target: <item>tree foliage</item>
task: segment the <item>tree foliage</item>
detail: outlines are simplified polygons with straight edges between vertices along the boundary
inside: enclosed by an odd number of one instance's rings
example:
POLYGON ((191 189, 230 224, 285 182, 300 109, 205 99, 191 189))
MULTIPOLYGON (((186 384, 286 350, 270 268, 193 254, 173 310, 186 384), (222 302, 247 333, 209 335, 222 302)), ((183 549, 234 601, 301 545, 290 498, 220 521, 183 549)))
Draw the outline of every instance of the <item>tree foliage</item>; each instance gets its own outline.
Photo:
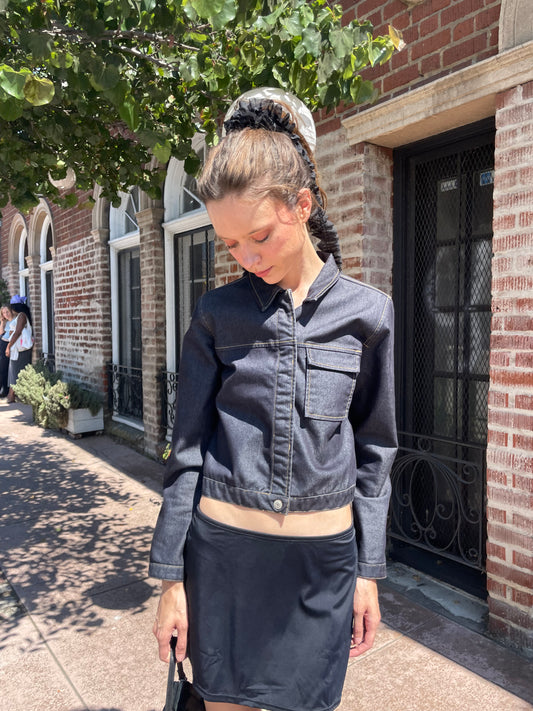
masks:
POLYGON ((116 199, 117 192, 135 184, 157 198, 164 174, 157 163, 165 165, 171 156, 185 161, 186 171, 195 172, 199 161, 190 144, 195 132, 205 132, 208 144, 216 143, 217 120, 236 96, 255 86, 278 86, 295 92, 311 109, 336 107, 340 102, 359 103, 376 99, 373 86, 358 75, 363 67, 386 61, 400 42, 394 30, 382 37, 373 37, 371 24, 354 21, 343 24, 341 6, 330 6, 326 0, 82 0, 0 0, 0 207, 10 201, 23 210, 33 207, 41 194, 66 206, 76 204, 75 194, 63 194, 50 181, 64 178, 69 167, 75 171, 77 188, 90 191, 96 181, 107 198, 116 199))

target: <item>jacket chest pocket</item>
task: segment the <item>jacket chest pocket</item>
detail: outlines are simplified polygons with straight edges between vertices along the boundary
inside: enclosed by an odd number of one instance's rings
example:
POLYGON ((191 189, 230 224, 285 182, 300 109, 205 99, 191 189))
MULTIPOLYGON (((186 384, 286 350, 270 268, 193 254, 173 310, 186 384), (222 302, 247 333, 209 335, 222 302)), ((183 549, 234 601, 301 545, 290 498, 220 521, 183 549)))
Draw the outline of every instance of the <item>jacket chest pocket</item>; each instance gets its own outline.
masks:
POLYGON ((360 367, 361 354, 343 351, 328 350, 308 347, 306 355, 306 383, 305 416, 310 418, 341 421, 347 417, 360 367))

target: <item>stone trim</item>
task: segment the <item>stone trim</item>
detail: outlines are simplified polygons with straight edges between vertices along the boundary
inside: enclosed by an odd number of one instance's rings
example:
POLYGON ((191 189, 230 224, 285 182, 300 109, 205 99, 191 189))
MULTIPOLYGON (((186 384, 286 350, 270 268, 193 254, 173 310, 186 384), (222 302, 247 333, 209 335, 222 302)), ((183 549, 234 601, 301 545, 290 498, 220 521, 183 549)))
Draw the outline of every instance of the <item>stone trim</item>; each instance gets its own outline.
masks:
POLYGON ((459 71, 431 82, 424 86, 385 102, 342 121, 347 133, 348 142, 352 145, 367 142, 391 148, 404 145, 495 115, 497 94, 533 80, 533 40, 459 71))
POLYGON ((500 15, 499 40, 499 51, 501 52, 517 46, 533 39, 533 5, 530 0, 502 0, 500 15))

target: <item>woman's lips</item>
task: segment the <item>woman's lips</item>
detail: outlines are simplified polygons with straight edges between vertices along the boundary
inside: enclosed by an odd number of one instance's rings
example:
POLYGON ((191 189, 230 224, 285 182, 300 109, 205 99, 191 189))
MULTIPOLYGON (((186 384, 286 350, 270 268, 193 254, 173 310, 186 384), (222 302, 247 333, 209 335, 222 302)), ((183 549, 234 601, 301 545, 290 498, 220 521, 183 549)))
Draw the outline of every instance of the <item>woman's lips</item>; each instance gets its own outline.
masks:
POLYGON ((255 272, 255 275, 260 278, 263 278, 268 275, 269 272, 271 271, 272 267, 269 268, 265 270, 255 272))

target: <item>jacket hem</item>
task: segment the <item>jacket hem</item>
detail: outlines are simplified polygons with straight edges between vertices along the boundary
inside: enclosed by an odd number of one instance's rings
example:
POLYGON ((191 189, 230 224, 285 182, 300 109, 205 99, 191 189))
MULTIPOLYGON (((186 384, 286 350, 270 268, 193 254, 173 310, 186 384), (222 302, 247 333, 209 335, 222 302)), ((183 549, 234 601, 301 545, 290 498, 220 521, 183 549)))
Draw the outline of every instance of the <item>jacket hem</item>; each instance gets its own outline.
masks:
POLYGON ((202 495, 218 500, 260 510, 274 511, 280 513, 319 511, 339 508, 352 504, 354 495, 355 485, 341 491, 305 497, 288 496, 282 493, 257 491, 229 486, 224 483, 209 478, 204 474, 202 484, 202 495))

